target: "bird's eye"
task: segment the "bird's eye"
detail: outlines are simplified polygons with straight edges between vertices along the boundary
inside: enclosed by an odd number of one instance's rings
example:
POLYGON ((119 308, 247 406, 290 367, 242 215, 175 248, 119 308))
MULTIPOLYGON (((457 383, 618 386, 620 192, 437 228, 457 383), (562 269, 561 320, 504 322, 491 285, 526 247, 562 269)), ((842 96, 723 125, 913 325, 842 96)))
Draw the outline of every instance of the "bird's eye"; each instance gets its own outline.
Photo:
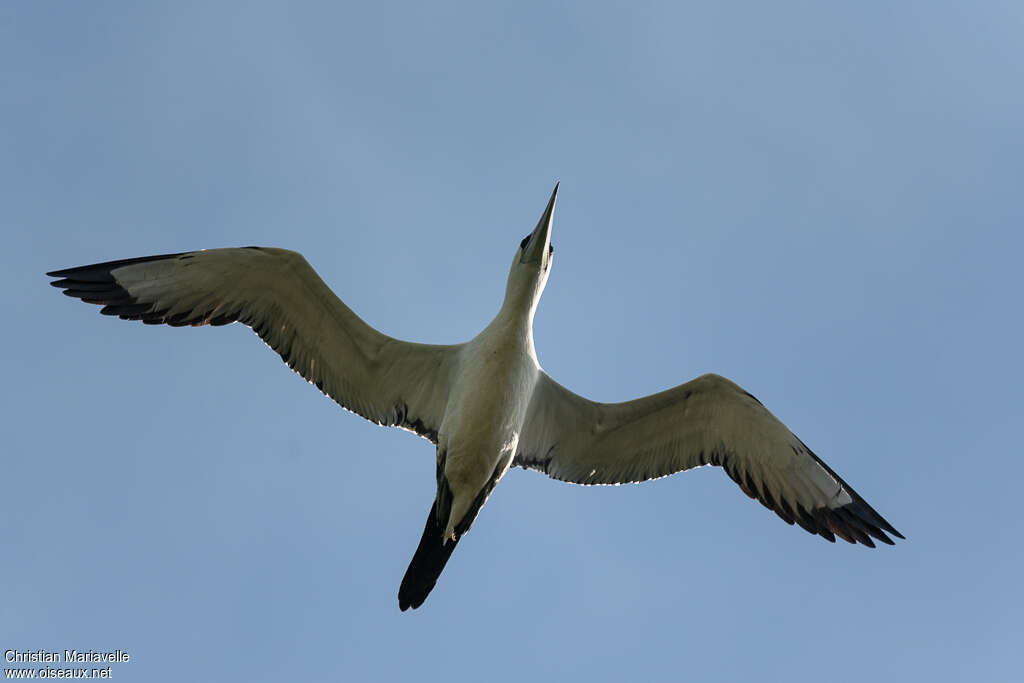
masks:
POLYGON ((549 244, 549 256, 553 254, 554 250, 553 244, 549 244))
POLYGON ((523 238, 520 245, 520 249, 525 249, 526 246, 532 234, 532 233, 523 238))

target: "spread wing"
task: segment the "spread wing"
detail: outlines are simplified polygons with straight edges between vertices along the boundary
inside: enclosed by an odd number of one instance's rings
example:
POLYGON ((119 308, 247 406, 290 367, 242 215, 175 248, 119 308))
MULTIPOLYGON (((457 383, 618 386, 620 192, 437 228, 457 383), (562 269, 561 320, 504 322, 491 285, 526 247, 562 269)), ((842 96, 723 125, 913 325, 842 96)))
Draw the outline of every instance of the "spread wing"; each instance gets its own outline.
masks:
POLYGON ((644 481, 703 465, 721 466, 745 493, 776 512, 780 518, 832 541, 838 536, 848 541, 874 547, 872 537, 892 545, 887 533, 904 538, 752 395, 725 378, 709 374, 663 392, 624 403, 609 404, 593 402, 574 394, 541 372, 524 424, 514 465, 539 470, 556 479, 581 484, 613 484, 644 481))
POLYGON ((409 429, 435 442, 447 401, 451 375, 459 346, 424 345, 400 341, 380 333, 360 319, 325 284, 299 253, 280 249, 249 247, 198 251, 121 260, 49 272, 49 276, 60 278, 51 284, 88 303, 103 305, 101 313, 152 324, 187 325, 221 325, 239 321, 251 327, 293 369, 345 408, 379 424, 409 429))

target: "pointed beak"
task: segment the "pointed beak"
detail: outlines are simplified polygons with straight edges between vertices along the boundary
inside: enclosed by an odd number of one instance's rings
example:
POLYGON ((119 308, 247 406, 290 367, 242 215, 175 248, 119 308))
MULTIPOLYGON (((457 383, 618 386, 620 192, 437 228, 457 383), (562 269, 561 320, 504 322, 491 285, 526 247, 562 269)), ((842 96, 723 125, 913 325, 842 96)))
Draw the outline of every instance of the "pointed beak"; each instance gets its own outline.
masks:
POLYGON ((554 210, 559 186, 557 182, 548 203, 523 252, 521 259, 522 263, 541 263, 543 258, 549 251, 554 210))

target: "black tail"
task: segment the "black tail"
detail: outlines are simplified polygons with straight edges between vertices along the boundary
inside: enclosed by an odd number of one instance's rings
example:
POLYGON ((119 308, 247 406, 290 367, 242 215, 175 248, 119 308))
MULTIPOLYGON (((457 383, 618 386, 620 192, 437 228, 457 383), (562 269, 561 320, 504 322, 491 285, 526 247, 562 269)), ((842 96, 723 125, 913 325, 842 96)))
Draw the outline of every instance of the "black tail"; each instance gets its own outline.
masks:
POLYGON ((421 605, 432 590, 457 544, 457 540, 448 539, 447 543, 444 542, 444 531, 436 518, 436 499, 429 513, 421 540, 402 581, 398 594, 400 610, 404 611, 409 608, 416 609, 421 605))

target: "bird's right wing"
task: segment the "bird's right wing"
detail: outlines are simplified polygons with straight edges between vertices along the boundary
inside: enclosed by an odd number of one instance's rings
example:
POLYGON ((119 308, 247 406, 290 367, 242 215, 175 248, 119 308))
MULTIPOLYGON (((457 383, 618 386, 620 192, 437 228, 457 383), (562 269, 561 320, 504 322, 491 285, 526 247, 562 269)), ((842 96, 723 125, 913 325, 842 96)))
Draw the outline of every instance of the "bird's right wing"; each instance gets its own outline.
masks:
POLYGON ((188 325, 220 325, 239 321, 251 327, 294 370, 347 409, 381 425, 403 427, 435 442, 447 401, 459 345, 428 345, 405 342, 386 336, 365 323, 332 292, 300 254, 282 249, 250 247, 199 251, 122 260, 49 272, 50 276, 60 278, 51 284, 86 302, 105 306, 100 313, 151 324, 188 325))
POLYGON ((726 378, 709 374, 660 393, 621 403, 596 403, 569 391, 542 372, 530 402, 513 465, 540 470, 553 478, 580 484, 612 484, 643 481, 704 465, 720 465, 745 493, 763 503, 789 524, 797 523, 808 531, 834 542, 834 536, 873 547, 872 537, 891 544, 886 532, 903 537, 753 396, 726 378))

